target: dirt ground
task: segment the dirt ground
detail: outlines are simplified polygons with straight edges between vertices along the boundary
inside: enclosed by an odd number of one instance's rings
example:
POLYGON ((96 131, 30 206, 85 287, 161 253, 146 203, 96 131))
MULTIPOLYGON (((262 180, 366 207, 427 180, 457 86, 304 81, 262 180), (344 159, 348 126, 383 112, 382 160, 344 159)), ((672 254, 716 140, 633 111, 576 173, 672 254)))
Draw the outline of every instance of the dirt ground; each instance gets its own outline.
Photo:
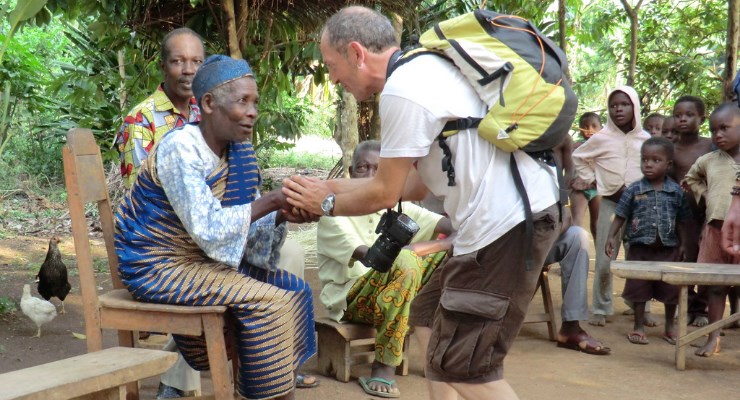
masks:
MULTIPOLYGON (((693 355, 693 349, 689 349, 686 371, 675 370, 673 347, 661 340, 662 327, 649 330, 650 345, 643 346, 630 344, 624 336, 631 326, 631 317, 622 315, 625 305, 616 299, 617 312, 612 322, 599 328, 583 325, 593 335, 612 348, 612 356, 594 356, 558 348, 547 340, 546 325, 541 323, 525 326, 506 360, 506 377, 522 399, 572 398, 577 399, 694 399, 698 397, 710 399, 735 398, 740 390, 740 330, 727 330, 722 342, 722 352, 713 358, 701 358, 693 355)), ((19 311, 0 316, 0 373, 85 353, 85 341, 74 337, 73 333, 84 333, 78 282, 71 237, 63 237, 60 247, 70 271, 73 290, 65 303, 67 312, 43 327, 41 339, 31 337, 35 332, 35 325, 19 311)), ((48 238, 17 237, 0 240, 0 295, 14 299, 18 308, 23 284, 31 283, 34 295, 38 296, 32 281, 46 253, 48 238)), ((297 390, 297 399, 321 399, 325 400, 370 399, 360 388, 355 379, 346 384, 323 376, 319 388, 297 390)), ((404 399, 427 399, 428 393, 422 374, 422 356, 419 342, 412 336, 411 373, 397 380, 404 399)), ((153 399, 158 379, 152 378, 142 383, 143 399, 153 399)), ((559 275, 552 273, 550 278, 558 308, 560 303, 559 275)), ((318 285, 315 267, 308 266, 306 276, 316 290, 318 285)), ((301 369, 307 372, 317 372, 314 358, 301 369)), ((358 367, 353 370, 353 376, 369 374, 369 367, 358 367)), ((662 318, 663 312, 659 303, 653 303, 653 314, 662 318)), ((102 241, 93 240, 98 247, 97 256, 103 258, 102 241)), ((541 301, 536 297, 531 307, 535 310, 541 309, 541 301)), ((614 288, 620 292, 624 282, 615 278, 614 288)), ((204 390, 208 389, 210 383, 206 373, 203 380, 204 390)), ((109 280, 104 279, 99 282, 103 289, 109 287, 109 280)), ((115 345, 115 339, 109 334, 106 339, 109 345, 115 345)), ((322 315, 322 307, 316 307, 317 314, 322 315)))

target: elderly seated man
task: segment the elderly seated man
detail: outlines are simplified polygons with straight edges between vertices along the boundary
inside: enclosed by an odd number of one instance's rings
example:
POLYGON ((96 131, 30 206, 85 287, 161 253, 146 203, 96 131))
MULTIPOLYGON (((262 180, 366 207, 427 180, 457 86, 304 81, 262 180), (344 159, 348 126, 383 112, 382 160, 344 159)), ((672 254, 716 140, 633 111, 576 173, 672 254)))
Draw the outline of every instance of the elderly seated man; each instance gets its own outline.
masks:
MULTIPOLYGON (((239 365, 237 380, 239 394, 248 399, 293 399, 295 369, 316 352, 311 290, 303 280, 277 267, 280 248, 285 238, 286 221, 299 222, 317 219, 314 215, 289 211, 284 196, 279 190, 260 195, 259 188, 261 180, 251 140, 257 113, 258 94, 255 79, 247 62, 218 55, 207 58, 194 78, 192 88, 202 112, 202 120, 198 125, 190 124, 166 134, 151 151, 116 215, 116 251, 120 261, 120 272, 123 282, 136 299, 148 302, 184 305, 226 305, 235 317, 239 365)), ((203 337, 176 336, 175 340, 186 361, 197 370, 209 369, 203 337)))
MULTIPOLYGON (((363 265, 363 259, 377 238, 376 227, 383 213, 378 212, 370 215, 353 217, 322 217, 318 223, 317 248, 319 275, 322 285, 320 300, 326 307, 330 316, 333 320, 370 324, 376 328, 375 353, 371 377, 362 377, 358 380, 367 394, 385 397, 398 397, 400 394, 392 377, 396 366, 401 363, 404 340, 409 329, 408 320, 411 301, 444 258, 446 253, 443 249, 450 246, 443 241, 431 242, 424 251, 417 249, 420 254, 433 253, 423 258, 409 248, 403 249, 393 263, 388 272, 382 273, 363 265)), ((420 241, 430 240, 435 233, 450 234, 451 226, 447 218, 405 201, 402 205, 402 212, 412 218, 420 227, 413 240, 418 246, 420 241)), ((373 177, 378 169, 380 146, 379 141, 367 141, 359 144, 354 152, 350 170, 351 178, 373 177)))

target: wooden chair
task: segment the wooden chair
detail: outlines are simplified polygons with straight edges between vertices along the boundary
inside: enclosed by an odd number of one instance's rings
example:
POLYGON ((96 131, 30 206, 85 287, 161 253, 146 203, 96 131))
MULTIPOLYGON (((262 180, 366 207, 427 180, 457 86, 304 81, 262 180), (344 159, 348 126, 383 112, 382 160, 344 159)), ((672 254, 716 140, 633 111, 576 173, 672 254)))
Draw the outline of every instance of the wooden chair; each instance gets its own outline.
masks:
MULTIPOLYGON (((224 332, 226 324, 225 314, 227 306, 182 306, 137 302, 123 286, 118 273, 118 262, 114 244, 114 221, 100 151, 90 129, 70 129, 67 135, 67 143, 63 149, 64 172, 80 283, 84 313, 88 353, 103 349, 102 329, 118 330, 119 345, 125 347, 135 347, 133 331, 158 332, 198 336, 204 334, 206 342, 215 399, 234 399, 234 385, 228 370, 228 360, 224 332), (113 290, 103 294, 98 293, 89 239, 88 222, 84 208, 87 203, 96 203, 106 248, 113 290)), ((128 385, 128 399, 138 399, 137 383, 128 385)), ((232 357, 232 367, 236 373, 237 357, 232 357)))
POLYGON ((535 296, 538 288, 542 296, 544 312, 540 313, 535 313, 531 312, 531 308, 526 317, 524 323, 547 323, 549 341, 557 341, 557 314, 554 307, 548 276, 550 265, 546 265, 542 269, 535 291, 535 296))

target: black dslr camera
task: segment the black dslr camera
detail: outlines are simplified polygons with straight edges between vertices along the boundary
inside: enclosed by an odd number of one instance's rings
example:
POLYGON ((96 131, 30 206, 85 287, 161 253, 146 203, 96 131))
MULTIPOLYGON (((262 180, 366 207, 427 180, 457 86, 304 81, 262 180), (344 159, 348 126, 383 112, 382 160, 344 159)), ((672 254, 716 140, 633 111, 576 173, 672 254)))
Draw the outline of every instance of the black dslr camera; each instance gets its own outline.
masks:
POLYGON ((420 229, 417 223, 412 219, 401 212, 401 204, 399 201, 398 208, 398 212, 390 209, 382 216, 376 229, 376 233, 381 234, 368 250, 364 258, 359 261, 364 265, 370 267, 382 273, 387 272, 390 268, 403 247, 409 244, 414 236, 420 229))

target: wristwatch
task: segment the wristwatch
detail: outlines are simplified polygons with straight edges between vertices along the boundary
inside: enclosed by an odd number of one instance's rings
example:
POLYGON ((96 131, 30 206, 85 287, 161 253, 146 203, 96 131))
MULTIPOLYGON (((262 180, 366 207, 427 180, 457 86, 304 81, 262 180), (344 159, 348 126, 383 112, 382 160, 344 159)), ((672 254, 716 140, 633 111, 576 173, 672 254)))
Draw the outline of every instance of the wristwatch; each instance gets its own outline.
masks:
POLYGON ((335 194, 333 193, 329 193, 324 199, 321 204, 321 208, 324 216, 333 216, 333 213, 335 205, 335 194))

